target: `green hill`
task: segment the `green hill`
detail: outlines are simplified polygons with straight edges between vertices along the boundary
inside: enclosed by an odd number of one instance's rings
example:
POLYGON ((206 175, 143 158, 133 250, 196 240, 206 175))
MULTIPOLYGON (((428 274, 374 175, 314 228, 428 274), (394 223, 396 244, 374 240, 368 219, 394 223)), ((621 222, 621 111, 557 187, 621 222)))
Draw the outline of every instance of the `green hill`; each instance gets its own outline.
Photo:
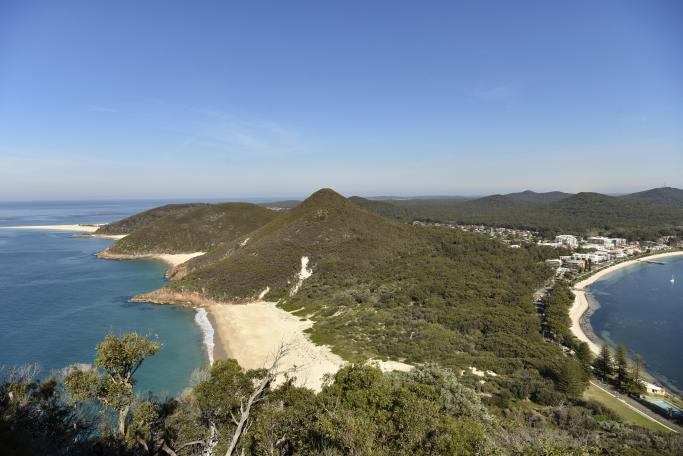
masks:
POLYGON ((507 194, 506 196, 523 201, 534 203, 546 203, 559 201, 567 198, 573 195, 572 194, 556 191, 540 193, 528 190, 522 192, 514 193, 507 194))
POLYGON ((318 271, 334 270, 336 274, 363 271, 373 266, 376 262, 405 245, 413 237, 408 226, 388 220, 363 210, 331 190, 324 189, 315 193, 305 201, 250 234, 246 246, 233 250, 219 249, 189 263, 190 276, 174 285, 183 289, 204 290, 213 298, 228 300, 252 298, 268 286, 274 295, 284 296, 300 267, 302 257, 307 256, 318 271))
POLYGON ((248 235, 249 240, 244 246, 220 247, 188 263, 188 275, 167 285, 170 292, 193 293, 221 301, 241 301, 253 299, 268 287, 267 300, 279 300, 282 307, 316 321, 310 333, 314 341, 331 344, 334 350, 349 359, 384 356, 416 362, 436 361, 453 366, 485 365, 502 372, 537 364, 553 369, 557 348, 543 342, 532 302, 532 292, 550 274, 533 248, 509 250, 505 245, 481 236, 447 228, 415 226, 390 220, 365 210, 331 190, 323 189, 300 204, 248 235), (312 275, 304 281, 296 294, 291 293, 298 278, 302 257, 307 257, 312 275))
POLYGON ((105 234, 112 235, 129 234, 136 230, 146 226, 170 214, 182 214, 187 212, 198 206, 204 206, 207 204, 199 203, 191 203, 187 204, 171 204, 151 209, 103 226, 98 229, 96 234, 105 234))
MULTIPOLYGON (((277 212, 253 204, 243 203, 224 203, 222 204, 202 204, 165 210, 165 216, 152 218, 146 215, 144 219, 145 223, 109 248, 110 253, 127 254, 166 253, 188 253, 200 251, 208 251, 222 244, 233 242, 238 238, 255 230, 277 217, 277 212)), ((122 226, 132 226, 127 220, 133 219, 134 224, 140 224, 141 218, 135 216, 117 223, 115 229, 123 229, 122 226)))
POLYGON ((376 214, 392 219, 404 221, 411 221, 415 218, 415 214, 409 209, 401 207, 386 201, 372 200, 356 196, 353 196, 348 199, 358 206, 376 214))
POLYGON ((479 224, 536 230, 547 236, 568 232, 584 235, 604 234, 637 239, 653 239, 663 235, 674 235, 683 233, 683 210, 675 205, 675 197, 678 193, 674 191, 665 193, 671 196, 673 202, 667 206, 662 203, 662 197, 658 198, 655 204, 651 193, 651 200, 633 197, 614 197, 596 193, 581 193, 569 196, 553 201, 541 202, 542 198, 532 198, 524 197, 520 199, 516 194, 504 195, 493 195, 469 201, 415 200, 387 201, 384 202, 405 210, 417 220, 466 224, 479 224))
POLYGON ((623 196, 623 198, 632 199, 650 203, 681 208, 683 208, 683 190, 681 189, 669 187, 661 187, 623 196))

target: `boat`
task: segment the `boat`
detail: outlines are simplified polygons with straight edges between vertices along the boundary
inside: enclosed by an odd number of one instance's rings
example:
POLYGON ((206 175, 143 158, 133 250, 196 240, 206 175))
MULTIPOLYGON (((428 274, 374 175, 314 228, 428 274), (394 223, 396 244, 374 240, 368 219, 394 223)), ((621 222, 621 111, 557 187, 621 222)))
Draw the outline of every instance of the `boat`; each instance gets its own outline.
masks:
POLYGON ((672 276, 670 280, 670 281, 673 285, 675 282, 675 278, 672 274, 672 276))

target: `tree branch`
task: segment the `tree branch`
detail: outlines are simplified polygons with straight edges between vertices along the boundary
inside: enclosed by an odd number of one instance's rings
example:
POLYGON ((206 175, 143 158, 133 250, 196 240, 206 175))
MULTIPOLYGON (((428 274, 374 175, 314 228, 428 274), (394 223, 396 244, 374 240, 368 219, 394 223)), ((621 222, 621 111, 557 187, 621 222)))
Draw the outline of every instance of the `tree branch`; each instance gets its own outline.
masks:
POLYGON ((274 381, 278 374, 277 369, 281 361, 288 352, 288 346, 281 344, 275 354, 271 365, 266 372, 264 376, 259 382, 253 392, 249 397, 245 407, 242 403, 240 406, 241 411, 240 418, 225 456, 232 456, 234 455, 241 436, 246 430, 252 407, 262 398, 270 384, 274 381))

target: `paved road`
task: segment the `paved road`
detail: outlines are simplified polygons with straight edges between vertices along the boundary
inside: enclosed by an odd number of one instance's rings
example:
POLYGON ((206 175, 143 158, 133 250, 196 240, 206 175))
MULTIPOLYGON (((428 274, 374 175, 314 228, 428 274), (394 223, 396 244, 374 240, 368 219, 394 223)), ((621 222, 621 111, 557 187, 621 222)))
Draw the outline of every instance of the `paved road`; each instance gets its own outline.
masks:
POLYGON ((625 395, 620 394, 607 385, 597 380, 591 380, 591 384, 625 404, 628 407, 647 418, 658 423, 673 432, 678 433, 683 433, 683 427, 669 421, 640 404, 640 403, 625 395))

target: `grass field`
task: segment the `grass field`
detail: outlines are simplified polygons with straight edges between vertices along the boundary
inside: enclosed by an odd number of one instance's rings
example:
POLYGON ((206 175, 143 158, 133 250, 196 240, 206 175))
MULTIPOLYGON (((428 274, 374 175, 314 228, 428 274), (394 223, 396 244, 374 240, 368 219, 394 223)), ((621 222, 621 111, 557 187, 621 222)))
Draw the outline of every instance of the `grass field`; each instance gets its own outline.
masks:
POLYGON ((652 420, 647 418, 631 408, 616 398, 592 384, 590 384, 588 389, 584 392, 584 398, 594 400, 602 404, 610 409, 614 412, 626 422, 634 424, 653 430, 662 431, 667 429, 658 423, 652 420))

